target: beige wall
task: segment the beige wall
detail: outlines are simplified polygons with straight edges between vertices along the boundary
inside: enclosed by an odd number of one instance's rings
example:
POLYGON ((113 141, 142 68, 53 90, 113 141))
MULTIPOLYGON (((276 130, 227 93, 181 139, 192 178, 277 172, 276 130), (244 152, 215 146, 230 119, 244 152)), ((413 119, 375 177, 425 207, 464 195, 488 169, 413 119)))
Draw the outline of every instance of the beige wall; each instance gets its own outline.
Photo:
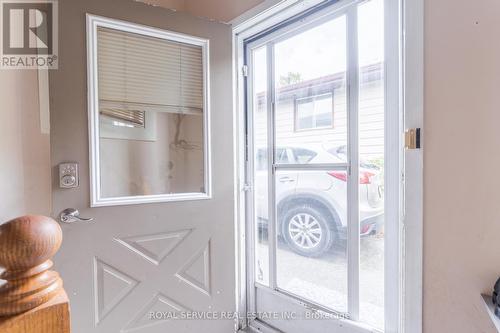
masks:
POLYGON ((38 79, 37 72, 32 70, 1 70, 0 75, 0 166, 0 224, 12 218, 30 213, 49 215, 51 194, 50 181, 50 164, 49 135, 40 133, 40 117, 38 99, 38 79))
POLYGON ((500 2, 493 0, 472 1, 426 0, 425 5, 425 112, 424 193, 424 331, 430 333, 450 332, 459 333, 494 332, 481 303, 478 293, 490 291, 495 280, 500 274, 500 180, 498 173, 500 162, 500 58, 500 2))

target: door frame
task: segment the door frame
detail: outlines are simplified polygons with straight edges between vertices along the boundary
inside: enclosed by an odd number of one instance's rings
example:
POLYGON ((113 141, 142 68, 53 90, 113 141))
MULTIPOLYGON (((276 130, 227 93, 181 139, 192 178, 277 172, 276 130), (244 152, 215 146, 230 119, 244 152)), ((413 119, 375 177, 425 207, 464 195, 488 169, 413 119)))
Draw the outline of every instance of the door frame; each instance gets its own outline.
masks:
MULTIPOLYGON (((403 129, 414 127, 423 128, 423 81, 424 65, 423 60, 424 0, 385 0, 385 10, 389 17, 398 18, 387 23, 397 34, 389 37, 389 47, 397 47, 399 51, 398 59, 389 59, 392 64, 386 67, 386 73, 394 78, 389 83, 397 86, 387 86, 386 91, 399 91, 398 96, 387 96, 391 100, 388 112, 396 112, 396 117, 390 118, 396 123, 385 124, 398 131, 387 134, 394 140, 386 137, 386 146, 396 152, 400 161, 398 170, 391 170, 401 174, 401 182, 386 183, 386 187, 391 187, 401 196, 397 200, 399 207, 392 207, 395 216, 399 221, 399 226, 388 232, 397 232, 401 238, 398 247, 399 265, 388 269, 398 269, 398 281, 386 279, 386 285, 397 285, 399 291, 397 299, 390 301, 386 308, 396 316, 395 326, 386 326, 385 332, 422 333, 422 284, 423 218, 423 149, 403 151, 403 129)), ((262 33, 300 13, 320 5, 323 0, 265 0, 262 4, 231 21, 233 28, 233 74, 234 80, 233 91, 234 117, 233 124, 236 142, 235 147, 235 202, 236 273, 237 279, 236 302, 238 312, 241 314, 235 329, 245 329, 247 322, 248 296, 247 273, 246 192, 248 188, 246 182, 246 91, 246 79, 243 67, 246 61, 245 57, 244 42, 250 37, 262 33)), ((270 328, 262 327, 261 329, 272 332, 270 328)), ((392 211, 386 207, 386 214, 392 211)), ((343 4, 351 0, 341 0, 343 4)))
MULTIPOLYGON (((358 154, 358 97, 359 93, 358 82, 358 64, 356 54, 358 48, 356 38, 352 38, 357 34, 357 15, 354 7, 365 0, 349 0, 347 1, 331 1, 313 8, 303 17, 285 23, 281 26, 254 38, 245 41, 245 55, 248 66, 247 80, 252 81, 254 73, 251 52, 263 46, 267 48, 268 96, 268 108, 267 126, 269 155, 268 159, 269 189, 269 221, 274 221, 268 224, 269 244, 269 286, 265 286, 255 281, 250 271, 254 271, 254 254, 248 252, 249 246, 255 244, 253 225, 246 225, 247 237, 247 281, 248 313, 260 312, 254 303, 257 294, 266 292, 273 296, 275 300, 281 300, 300 311, 300 304, 320 309, 340 319, 337 330, 344 327, 362 332, 368 329, 356 321, 359 317, 359 224, 348 223, 347 229, 348 237, 351 241, 347 241, 347 270, 348 288, 346 313, 327 308, 310 300, 306 300, 292 293, 280 288, 276 284, 276 244, 277 234, 276 187, 275 183, 276 172, 283 170, 342 170, 349 174, 347 181, 347 212, 348 220, 353 221, 359 220, 359 206, 358 199, 359 183, 355 180, 359 179, 358 154), (273 153, 276 147, 276 137, 275 130, 276 122, 274 105, 276 97, 274 90, 275 83, 274 70, 274 45, 291 38, 305 31, 341 17, 346 19, 345 32, 346 42, 345 49, 347 61, 346 94, 348 133, 346 137, 349 163, 328 163, 313 165, 288 164, 284 165, 273 164, 273 153), (344 320, 348 312, 350 320, 344 320), (250 287, 255 284, 256 288, 250 287)), ((246 128, 247 142, 254 142, 253 108, 251 98, 247 98, 246 115, 247 119, 246 128)), ((247 156, 246 179, 253 190, 254 161, 247 156)), ((247 210, 246 221, 255 221, 252 208, 247 210)), ((247 207, 253 207, 253 195, 247 195, 247 207)), ((247 85, 247 96, 253 96, 251 83, 247 85)), ((248 145, 247 154, 253 155, 253 147, 248 145)), ((393 289, 387 289, 392 293, 398 291, 393 289)), ((271 307, 272 299, 266 304, 271 307)))

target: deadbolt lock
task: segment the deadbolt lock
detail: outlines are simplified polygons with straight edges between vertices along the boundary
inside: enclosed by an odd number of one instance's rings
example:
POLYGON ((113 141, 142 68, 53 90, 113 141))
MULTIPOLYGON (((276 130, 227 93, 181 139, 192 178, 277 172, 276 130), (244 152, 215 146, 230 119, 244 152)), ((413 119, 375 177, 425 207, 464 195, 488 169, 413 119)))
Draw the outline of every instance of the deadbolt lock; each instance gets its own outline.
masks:
POLYGON ((78 170, 78 163, 60 163, 59 166, 59 184, 60 188, 74 188, 78 187, 79 183, 78 170))

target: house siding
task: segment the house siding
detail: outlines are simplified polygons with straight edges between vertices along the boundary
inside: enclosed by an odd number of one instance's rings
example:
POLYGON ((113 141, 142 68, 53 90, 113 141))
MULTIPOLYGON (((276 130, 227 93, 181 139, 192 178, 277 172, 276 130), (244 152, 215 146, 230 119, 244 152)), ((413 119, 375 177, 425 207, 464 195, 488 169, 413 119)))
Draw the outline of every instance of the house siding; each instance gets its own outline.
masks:
MULTIPOLYGON (((333 128, 304 130, 295 131, 295 101, 294 97, 286 98, 279 98, 276 107, 276 146, 305 145, 320 145, 327 148, 337 146, 346 145, 348 136, 347 129, 346 92, 344 84, 333 89, 334 106, 333 117, 333 128)), ((383 81, 377 77, 370 75, 371 79, 361 81, 359 96, 359 147, 362 158, 369 160, 383 157, 384 151, 384 98, 383 81)), ((261 94, 256 99, 257 110, 254 116, 254 135, 256 146, 265 147, 266 143, 267 124, 265 95, 261 94)), ((287 92, 290 96, 294 95, 287 92)))

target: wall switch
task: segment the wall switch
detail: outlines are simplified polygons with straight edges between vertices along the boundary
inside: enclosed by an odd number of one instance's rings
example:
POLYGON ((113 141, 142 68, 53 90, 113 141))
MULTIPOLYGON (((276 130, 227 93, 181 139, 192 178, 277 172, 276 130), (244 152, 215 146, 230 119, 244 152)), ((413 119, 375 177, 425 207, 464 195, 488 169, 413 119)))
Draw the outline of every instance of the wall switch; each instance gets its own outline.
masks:
POLYGON ((59 163, 59 184, 60 188, 76 188, 79 184, 78 165, 77 163, 59 163))

